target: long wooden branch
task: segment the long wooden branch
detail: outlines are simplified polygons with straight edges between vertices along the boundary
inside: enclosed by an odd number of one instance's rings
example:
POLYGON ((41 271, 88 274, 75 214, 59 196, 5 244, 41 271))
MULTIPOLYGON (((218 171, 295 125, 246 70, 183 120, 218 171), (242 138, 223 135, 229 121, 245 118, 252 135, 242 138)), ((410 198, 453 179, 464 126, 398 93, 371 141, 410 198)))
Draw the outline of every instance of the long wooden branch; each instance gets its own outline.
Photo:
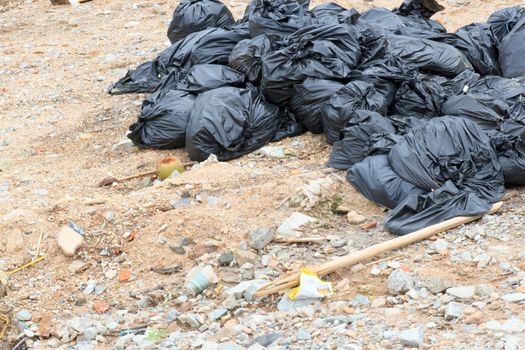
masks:
MULTIPOLYGON (((471 217, 456 217, 403 236, 371 246, 367 248, 319 265, 314 266, 309 269, 321 276, 326 275, 346 267, 350 266, 378 255, 431 237, 442 232, 479 219, 485 215, 494 213, 501 208, 503 202, 498 202, 486 213, 482 215, 471 217)), ((300 270, 282 277, 262 287, 255 293, 255 297, 258 298, 280 292, 287 289, 297 286, 299 282, 300 270)))

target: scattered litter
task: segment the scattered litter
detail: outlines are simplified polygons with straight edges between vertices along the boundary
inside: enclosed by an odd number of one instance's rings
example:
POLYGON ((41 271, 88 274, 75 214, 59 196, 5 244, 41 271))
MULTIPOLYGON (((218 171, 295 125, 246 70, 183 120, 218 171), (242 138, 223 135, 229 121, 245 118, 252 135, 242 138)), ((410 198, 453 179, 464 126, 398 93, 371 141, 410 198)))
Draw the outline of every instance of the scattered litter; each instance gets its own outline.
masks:
POLYGON ((334 294, 333 287, 331 282, 322 281, 315 273, 307 269, 303 269, 301 272, 299 286, 293 289, 288 293, 288 297, 292 300, 308 299, 317 298, 323 298, 334 294))
POLYGON ((311 217, 304 214, 298 212, 294 212, 291 216, 286 219, 279 227, 277 230, 278 233, 285 237, 299 237, 303 234, 297 230, 303 225, 317 221, 317 219, 311 217))
POLYGON ((212 285, 218 283, 218 278, 211 266, 200 267, 198 266, 192 269, 187 273, 186 278, 186 289, 194 295, 197 295, 212 285))

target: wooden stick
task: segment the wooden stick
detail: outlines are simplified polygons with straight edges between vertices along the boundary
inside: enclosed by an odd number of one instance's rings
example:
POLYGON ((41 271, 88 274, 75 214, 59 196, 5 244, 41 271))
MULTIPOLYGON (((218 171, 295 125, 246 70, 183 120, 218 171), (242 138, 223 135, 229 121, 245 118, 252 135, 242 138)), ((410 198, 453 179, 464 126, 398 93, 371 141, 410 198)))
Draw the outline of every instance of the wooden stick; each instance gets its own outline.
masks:
POLYGON ((294 238, 280 237, 276 237, 273 241, 277 243, 293 244, 296 243, 320 243, 327 240, 323 237, 300 237, 294 238))
POLYGON ((41 229, 39 239, 37 246, 35 255, 34 260, 36 260, 39 256, 40 248, 43 236, 44 229, 42 227, 41 229))
MULTIPOLYGON (((119 179, 111 177, 110 178, 106 178, 101 181, 98 186, 100 187, 109 186, 113 184, 114 183, 121 183, 129 181, 135 179, 142 178, 148 176, 152 176, 157 174, 156 170, 146 172, 133 175, 119 179)), ((181 164, 185 167, 187 167, 195 164, 198 162, 192 161, 181 164)))
MULTIPOLYGON (((320 276, 326 275, 343 268, 347 267, 385 252, 389 251, 426 239, 442 232, 479 219, 485 215, 494 213, 500 209, 503 203, 498 201, 486 214, 470 217, 458 217, 450 219, 438 224, 433 225, 406 235, 374 245, 365 249, 350 254, 323 264, 314 266, 309 269, 320 276)), ((255 294, 257 298, 280 292, 289 288, 297 286, 299 282, 300 270, 278 279, 260 288, 255 294)))

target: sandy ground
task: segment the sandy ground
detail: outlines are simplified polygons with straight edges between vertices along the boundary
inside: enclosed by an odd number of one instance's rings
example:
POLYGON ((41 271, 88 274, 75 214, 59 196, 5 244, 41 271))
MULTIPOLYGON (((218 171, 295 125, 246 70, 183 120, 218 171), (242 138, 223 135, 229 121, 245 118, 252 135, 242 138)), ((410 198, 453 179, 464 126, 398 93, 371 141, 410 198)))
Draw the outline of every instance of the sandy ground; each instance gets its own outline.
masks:
MULTIPOLYGON (((321 221, 311 229, 319 236, 344 231, 354 238, 358 248, 389 238, 380 226, 370 232, 351 226, 343 216, 334 215, 330 210, 332 202, 341 201, 367 217, 368 222, 381 222, 383 211, 363 198, 344 181, 344 173, 324 174, 323 169, 331 149, 321 137, 309 134, 275 144, 285 147, 287 158, 278 160, 267 158, 257 152, 232 162, 213 165, 206 170, 191 172, 158 186, 142 188, 140 179, 108 188, 97 188, 98 181, 109 176, 122 177, 153 169, 158 159, 173 155, 188 161, 184 150, 156 151, 114 146, 124 138, 127 128, 138 116, 143 95, 110 96, 105 92, 108 85, 122 76, 127 69, 153 57, 169 44, 165 33, 175 1, 147 1, 97 0, 78 6, 52 6, 45 0, 16 2, 0 1, 0 195, 0 270, 8 271, 29 261, 34 257, 40 234, 44 236, 40 250, 46 260, 12 276, 13 290, 8 297, 12 308, 26 307, 62 317, 91 310, 98 297, 82 295, 80 286, 89 279, 102 278, 109 269, 131 268, 136 280, 124 285, 115 280, 109 281, 104 300, 113 307, 126 307, 133 291, 147 289, 156 284, 181 284, 182 276, 158 276, 151 268, 181 265, 184 270, 194 263, 190 257, 173 254, 169 246, 182 236, 190 237, 198 244, 213 239, 219 251, 234 248, 250 229, 261 226, 276 227, 297 208, 277 207, 304 185, 320 177, 330 178, 334 183, 325 193, 321 204, 309 213, 321 221), (72 220, 86 230, 86 242, 76 258, 88 264, 82 273, 71 273, 69 269, 72 260, 62 255, 56 244, 55 234, 72 220), (192 205, 174 210, 171 202, 190 197, 192 205), (138 234, 131 243, 126 237, 134 232, 138 234), (211 204, 206 200, 210 195, 219 200, 211 204)), ((522 3, 520 1, 441 1, 448 8, 435 17, 450 30, 472 22, 484 20, 497 9, 522 3)), ((399 1, 336 1, 342 5, 362 10, 375 6, 395 7, 399 1)), ((454 267, 445 264, 438 269, 460 281, 472 271, 454 271, 454 267)), ((237 16, 242 14, 246 1, 225 1, 237 16)), ((489 270, 484 275, 470 276, 480 283, 496 277, 498 272, 489 270)), ((380 281, 371 280, 372 288, 380 288, 380 281)), ((283 262, 283 271, 291 263, 283 262)), ((311 1, 315 5, 324 1, 311 1)))

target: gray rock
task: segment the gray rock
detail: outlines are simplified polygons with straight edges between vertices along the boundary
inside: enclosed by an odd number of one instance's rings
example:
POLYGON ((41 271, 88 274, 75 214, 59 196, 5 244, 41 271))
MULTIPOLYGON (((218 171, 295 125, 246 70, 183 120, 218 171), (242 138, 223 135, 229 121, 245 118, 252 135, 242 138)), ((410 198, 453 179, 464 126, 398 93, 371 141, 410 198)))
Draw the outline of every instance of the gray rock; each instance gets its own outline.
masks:
POLYGON ((258 228, 250 232, 249 239, 249 245, 254 249, 260 250, 267 246, 274 238, 275 234, 273 230, 266 228, 258 228))
POLYGON ((30 321, 32 318, 32 314, 29 310, 25 309, 20 309, 15 315, 16 319, 17 319, 20 321, 30 321))
POLYGON ((214 321, 218 319, 219 319, 226 314, 227 314, 228 310, 227 309, 222 307, 212 311, 207 314, 208 318, 214 321))
POLYGON ((344 247, 348 244, 348 240, 339 238, 340 239, 335 239, 330 241, 330 245, 334 248, 339 248, 344 247))
POLYGON ((285 312, 293 310, 307 306, 316 301, 320 299, 302 299, 296 300, 298 299, 292 300, 290 299, 287 294, 284 294, 277 306, 278 311, 285 311, 285 312))
POLYGON ((481 297, 487 297, 489 296, 497 290, 493 287, 494 286, 483 284, 481 285, 477 285, 475 294, 481 297))
POLYGON ((95 280, 89 280, 85 289, 84 290, 84 294, 87 295, 92 294, 94 291, 97 285, 97 281, 95 280))
POLYGON ((312 336, 310 332, 306 330, 302 329, 299 329, 297 333, 297 339, 300 340, 311 340, 312 338, 312 336))
POLYGON ((510 303, 519 303, 523 301, 525 301, 525 293, 512 293, 502 296, 502 298, 503 300, 510 303))
POLYGON ((409 290, 415 286, 415 281, 411 275, 401 270, 394 270, 388 278, 387 283, 387 287, 390 293, 394 295, 404 294, 409 290))
POLYGON ((501 323, 500 321, 494 320, 488 321, 485 325, 486 328, 495 331, 502 331, 512 333, 519 333, 525 331, 525 322, 517 318, 511 318, 501 323))
POLYGON ((275 158, 284 158, 285 156, 284 150, 283 147, 279 146, 265 146, 260 149, 260 152, 264 155, 268 157, 275 158))
POLYGON ((84 332, 84 337, 88 340, 94 340, 99 333, 98 328, 96 327, 88 327, 84 332))
POLYGON ((431 276, 428 280, 426 280, 424 284, 427 289, 431 292, 435 294, 437 294, 443 292, 448 288, 452 285, 451 284, 443 279, 439 277, 435 276, 431 276))
POLYGON ((230 295, 232 295, 236 298, 238 299, 242 298, 244 293, 252 286, 257 284, 261 285, 269 282, 266 280, 249 280, 251 281, 246 281, 242 282, 235 286, 228 289, 223 292, 223 297, 226 298, 230 295))
POLYGON ((234 255, 232 251, 229 251, 221 253, 218 259, 219 265, 224 266, 228 266, 234 259, 234 255))
POLYGON ((476 292, 476 286, 461 286, 457 287, 448 288, 445 293, 456 298, 463 299, 472 299, 474 296, 476 292))
POLYGON ((432 244, 432 248, 436 251, 443 251, 447 249, 449 244, 448 243, 448 242, 442 239, 438 239, 432 244))
POLYGON ((418 348, 422 347, 424 343, 424 329, 421 325, 420 327, 413 328, 406 330, 400 332, 398 336, 399 340, 403 345, 418 348))
POLYGON ((219 344, 219 349, 222 350, 242 350, 246 349, 244 347, 237 344, 234 342, 231 341, 227 342, 219 344))
POLYGON ((370 304, 370 301, 368 297, 358 294, 355 298, 350 301, 350 305, 354 306, 355 307, 362 306, 366 306, 370 304))
POLYGON ((467 307, 469 307, 467 305, 455 302, 449 302, 446 307, 444 316, 445 320, 450 321, 454 319, 459 318, 463 315, 463 310, 467 307))
POLYGON ((166 315, 166 319, 168 322, 172 322, 173 321, 179 317, 180 313, 178 310, 174 309, 169 309, 166 315))
POLYGON ((222 304, 226 309, 231 310, 235 309, 238 305, 238 302, 235 296, 233 295, 229 295, 223 302, 222 304))
POLYGON ((278 339, 282 337, 284 335, 281 333, 270 333, 263 335, 256 338, 251 341, 248 345, 248 347, 249 347, 255 344, 258 344, 264 347, 268 347, 272 344, 278 339))
POLYGON ((78 332, 82 334, 84 333, 86 329, 91 327, 95 324, 94 323, 91 319, 82 317, 75 317, 73 318, 67 322, 67 326, 78 332))

